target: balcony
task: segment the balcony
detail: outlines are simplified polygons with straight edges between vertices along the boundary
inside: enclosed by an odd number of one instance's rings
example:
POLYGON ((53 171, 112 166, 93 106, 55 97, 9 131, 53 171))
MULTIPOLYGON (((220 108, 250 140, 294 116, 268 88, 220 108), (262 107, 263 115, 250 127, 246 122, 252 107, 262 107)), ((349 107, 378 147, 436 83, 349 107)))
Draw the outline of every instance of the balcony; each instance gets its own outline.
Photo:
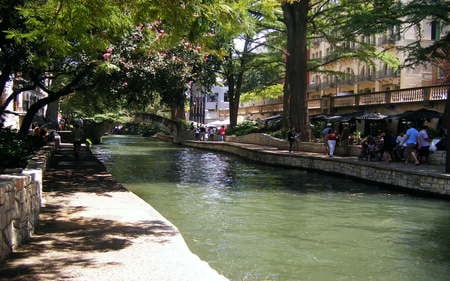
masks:
POLYGON ((404 89, 370 93, 366 94, 359 94, 348 96, 338 97, 340 96, 335 96, 331 97, 331 104, 332 108, 376 105, 406 103, 417 102, 432 101, 447 100, 447 89, 449 85, 441 85, 443 86, 438 86, 414 88, 404 89))
MULTIPOLYGON (((307 101, 307 108, 314 111, 321 110, 322 112, 333 111, 340 108, 352 107, 356 111, 358 107, 363 107, 381 105, 388 105, 410 103, 415 103, 437 101, 443 101, 447 99, 447 89, 450 85, 450 83, 445 85, 403 89, 378 92, 363 94, 354 94, 343 96, 327 96, 319 97, 316 95, 312 95, 307 101)), ((282 98, 262 102, 241 104, 239 111, 240 115, 255 113, 282 112, 283 108, 283 103, 282 98)))

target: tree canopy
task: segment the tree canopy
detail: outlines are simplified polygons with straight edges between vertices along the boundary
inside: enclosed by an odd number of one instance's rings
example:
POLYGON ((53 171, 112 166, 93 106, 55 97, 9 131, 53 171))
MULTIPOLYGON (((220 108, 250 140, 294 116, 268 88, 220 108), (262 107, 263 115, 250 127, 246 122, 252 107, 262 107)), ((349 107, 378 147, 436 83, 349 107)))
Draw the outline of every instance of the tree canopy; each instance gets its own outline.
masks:
MULTIPOLYGON (((158 33, 151 30, 143 32, 142 50, 157 50, 177 45, 184 38, 199 45, 207 45, 217 31, 227 30, 230 35, 237 29, 233 24, 241 19, 239 6, 233 1, 183 1, 182 3, 170 1, 111 1, 107 0, 77 1, 49 0, 51 1, 26 1, 22 2, 8 1, 11 11, 19 21, 10 20, 2 29, 6 41, 21 50, 23 65, 21 75, 28 83, 30 88, 37 87, 48 93, 48 97, 40 100, 31 106, 23 123, 22 132, 26 131, 35 112, 41 107, 66 95, 79 91, 85 91, 95 86, 99 72, 109 70, 110 64, 104 57, 106 50, 129 35, 130 30, 158 22, 158 33)), ((8 78, 18 70, 5 67, 1 70, 3 75, 8 78)), ((0 114, 3 114, 6 106, 15 97, 13 96, 2 105, 0 114)), ((21 93, 21 88, 14 92, 16 96, 21 93)), ((12 59, 12 55, 2 54, 12 59)), ((246 28, 244 19, 242 28, 246 28)))

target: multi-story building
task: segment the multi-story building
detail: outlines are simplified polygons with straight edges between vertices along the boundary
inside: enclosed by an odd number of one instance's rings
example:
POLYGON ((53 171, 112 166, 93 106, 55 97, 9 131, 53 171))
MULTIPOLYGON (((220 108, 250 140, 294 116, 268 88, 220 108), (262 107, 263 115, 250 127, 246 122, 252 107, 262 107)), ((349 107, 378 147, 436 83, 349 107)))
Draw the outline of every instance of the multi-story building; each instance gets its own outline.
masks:
MULTIPOLYGON (((13 101, 8 104, 6 111, 3 117, 4 121, 3 126, 6 128, 19 129, 23 118, 31 105, 41 98, 42 98, 48 95, 46 93, 38 89, 34 90, 26 91, 16 96, 16 97, 13 101)), ((6 84, 0 100, 1 104, 3 104, 9 96, 13 93, 14 85, 18 80, 11 78, 6 84)), ((43 108, 39 110, 35 117, 35 120, 39 120, 41 126, 44 121, 47 107, 43 107, 43 108)))
MULTIPOLYGON (((309 78, 308 93, 310 98, 314 98, 331 95, 335 96, 386 91, 399 89, 421 87, 440 84, 443 74, 438 69, 429 64, 417 65, 413 67, 402 68, 399 70, 393 68, 383 61, 379 60, 373 65, 354 59, 345 59, 330 63, 321 68, 329 73, 337 73, 334 75, 326 74, 320 71, 309 73, 309 78)), ((417 41, 417 31, 413 28, 406 29, 404 32, 400 32, 399 28, 393 28, 385 33, 360 38, 362 42, 376 47, 379 52, 384 52, 398 59, 402 65, 406 59, 406 54, 399 48, 406 46, 411 43, 417 41)), ((421 24, 422 44, 427 45, 436 40, 448 30, 435 21, 426 21, 421 24)), ((334 52, 333 48, 326 42, 322 40, 315 40, 309 50, 310 60, 318 60, 325 63, 333 58, 334 52)), ((349 50, 358 48, 358 44, 353 42, 349 43, 343 43, 342 47, 349 50)))
POLYGON ((220 113, 224 110, 229 108, 228 95, 228 87, 222 86, 214 86, 210 89, 206 90, 200 87, 194 85, 191 89, 190 98, 190 113, 189 120, 204 124, 208 124, 216 122, 218 123, 226 123, 228 117, 220 113))

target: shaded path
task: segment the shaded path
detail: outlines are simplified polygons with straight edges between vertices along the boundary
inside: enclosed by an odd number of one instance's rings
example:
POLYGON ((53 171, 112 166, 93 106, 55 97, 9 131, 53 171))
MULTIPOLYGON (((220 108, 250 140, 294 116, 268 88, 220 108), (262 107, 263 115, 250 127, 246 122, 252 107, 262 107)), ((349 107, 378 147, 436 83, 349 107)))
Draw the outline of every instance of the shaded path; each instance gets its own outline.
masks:
POLYGON ((74 159, 70 146, 66 145, 59 150, 45 176, 44 185, 45 207, 41 209, 40 223, 30 242, 19 249, 0 267, 0 280, 25 280, 29 281, 46 280, 150 280, 159 281, 196 280, 226 280, 223 276, 219 275, 204 262, 190 252, 177 229, 149 205, 117 183, 99 162, 89 152, 83 152, 79 159, 74 159))

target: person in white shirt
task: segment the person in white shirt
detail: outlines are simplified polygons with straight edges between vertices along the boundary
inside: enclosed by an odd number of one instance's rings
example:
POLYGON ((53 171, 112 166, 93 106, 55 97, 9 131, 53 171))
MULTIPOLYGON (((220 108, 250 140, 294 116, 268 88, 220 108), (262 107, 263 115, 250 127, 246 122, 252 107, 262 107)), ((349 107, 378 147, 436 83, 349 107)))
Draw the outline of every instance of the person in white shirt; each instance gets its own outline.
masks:
POLYGON ((425 124, 419 132, 418 139, 417 137, 418 143, 418 160, 422 163, 426 163, 428 160, 430 148, 430 142, 431 140, 428 133, 428 128, 425 124))

